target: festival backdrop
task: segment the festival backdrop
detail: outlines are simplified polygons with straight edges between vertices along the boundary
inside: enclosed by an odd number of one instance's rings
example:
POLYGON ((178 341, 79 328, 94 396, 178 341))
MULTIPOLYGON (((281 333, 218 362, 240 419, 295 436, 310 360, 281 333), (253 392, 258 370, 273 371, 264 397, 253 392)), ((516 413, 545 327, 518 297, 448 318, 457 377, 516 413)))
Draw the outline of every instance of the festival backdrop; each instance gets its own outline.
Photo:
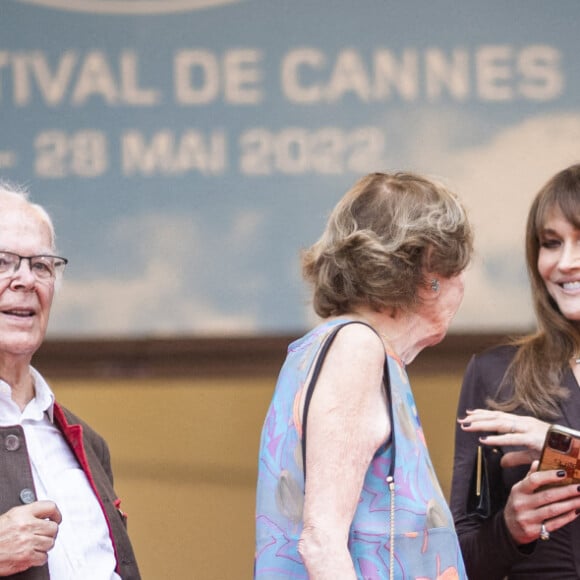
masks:
POLYGON ((553 172, 580 159, 578 148, 580 133, 580 4, 575 0, 461 0, 1 0, 0 5, 0 177, 30 189, 32 199, 45 205, 55 220, 59 251, 71 260, 51 317, 51 335, 106 337, 253 335, 298 332, 314 322, 308 290, 300 279, 299 252, 318 238, 331 208, 359 176, 370 171, 414 170, 443 180, 465 200, 476 228, 476 258, 468 273, 466 297, 451 329, 467 333, 526 329, 533 323, 522 248, 525 219, 532 197, 553 172))

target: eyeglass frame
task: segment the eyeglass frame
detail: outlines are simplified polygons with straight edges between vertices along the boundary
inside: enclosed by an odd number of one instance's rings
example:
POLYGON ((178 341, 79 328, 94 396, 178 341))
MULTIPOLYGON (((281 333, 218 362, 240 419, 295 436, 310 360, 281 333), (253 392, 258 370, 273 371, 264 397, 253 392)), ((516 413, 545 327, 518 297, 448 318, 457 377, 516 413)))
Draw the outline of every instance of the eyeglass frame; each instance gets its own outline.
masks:
POLYGON ((68 259, 63 257, 50 254, 43 254, 27 256, 23 256, 11 251, 5 250, 0 250, 0 257, 5 254, 18 258, 18 262, 15 265, 12 270, 8 270, 4 273, 0 272, 0 279, 12 277, 18 272, 21 266, 22 260, 28 260, 30 271, 36 280, 40 282, 44 282, 57 279, 61 277, 68 262, 68 259), (39 277, 37 271, 34 270, 32 261, 41 258, 50 258, 54 260, 60 260, 61 263, 54 265, 54 274, 49 274, 46 278, 39 277))

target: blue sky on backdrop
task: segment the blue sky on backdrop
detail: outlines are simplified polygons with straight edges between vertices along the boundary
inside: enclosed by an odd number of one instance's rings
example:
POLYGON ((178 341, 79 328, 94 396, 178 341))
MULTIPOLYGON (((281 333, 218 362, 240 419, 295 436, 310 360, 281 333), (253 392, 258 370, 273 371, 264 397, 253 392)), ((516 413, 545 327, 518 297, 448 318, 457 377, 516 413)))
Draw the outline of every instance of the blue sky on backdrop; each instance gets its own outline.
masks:
POLYGON ((580 38, 577 33, 580 3, 568 0, 551 3, 534 0, 487 1, 371 0, 168 0, 4 0, 0 8, 0 176, 29 187, 33 199, 45 205, 54 217, 60 250, 71 259, 64 284, 54 307, 50 333, 55 336, 148 336, 283 333, 300 331, 314 322, 306 289, 300 279, 298 253, 317 238, 333 205, 361 174, 370 171, 415 170, 444 180, 465 199, 476 228, 476 258, 468 273, 466 297, 451 329, 459 331, 519 330, 532 323, 522 251, 524 223, 532 196, 554 172, 579 159, 580 38))

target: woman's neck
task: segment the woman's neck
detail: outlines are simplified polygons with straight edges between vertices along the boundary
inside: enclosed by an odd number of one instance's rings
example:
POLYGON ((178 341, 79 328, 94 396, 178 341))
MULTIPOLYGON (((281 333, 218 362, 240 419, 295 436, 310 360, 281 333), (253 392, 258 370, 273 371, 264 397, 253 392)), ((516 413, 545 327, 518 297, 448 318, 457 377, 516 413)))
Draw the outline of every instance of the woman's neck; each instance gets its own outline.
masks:
POLYGON ((383 341, 386 350, 392 350, 405 364, 409 364, 423 348, 418 332, 419 326, 417 317, 397 309, 391 309, 380 311, 375 311, 367 307, 361 307, 347 316, 367 323, 377 332, 383 341))

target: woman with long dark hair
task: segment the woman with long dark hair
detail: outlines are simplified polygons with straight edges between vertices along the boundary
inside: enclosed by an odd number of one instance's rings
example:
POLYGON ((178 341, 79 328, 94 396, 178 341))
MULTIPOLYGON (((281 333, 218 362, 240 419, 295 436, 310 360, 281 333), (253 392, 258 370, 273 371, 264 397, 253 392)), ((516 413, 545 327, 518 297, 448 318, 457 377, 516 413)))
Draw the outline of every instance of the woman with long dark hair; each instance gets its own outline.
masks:
POLYGON ((580 430, 580 164, 569 167, 553 176, 536 195, 529 212, 526 233, 526 259, 537 323, 537 330, 508 344, 494 348, 472 358, 465 375, 459 401, 451 505, 468 573, 470 579, 576 579, 580 577, 580 523, 576 518, 580 510, 580 486, 568 483, 566 470, 562 469, 538 471, 538 461, 549 425, 553 423, 580 430), (473 478, 479 447, 488 450, 489 513, 477 512, 470 503, 473 492, 473 478), (493 461, 501 456, 501 449, 505 455, 494 470, 493 461), (545 487, 559 480, 567 485, 545 487))

